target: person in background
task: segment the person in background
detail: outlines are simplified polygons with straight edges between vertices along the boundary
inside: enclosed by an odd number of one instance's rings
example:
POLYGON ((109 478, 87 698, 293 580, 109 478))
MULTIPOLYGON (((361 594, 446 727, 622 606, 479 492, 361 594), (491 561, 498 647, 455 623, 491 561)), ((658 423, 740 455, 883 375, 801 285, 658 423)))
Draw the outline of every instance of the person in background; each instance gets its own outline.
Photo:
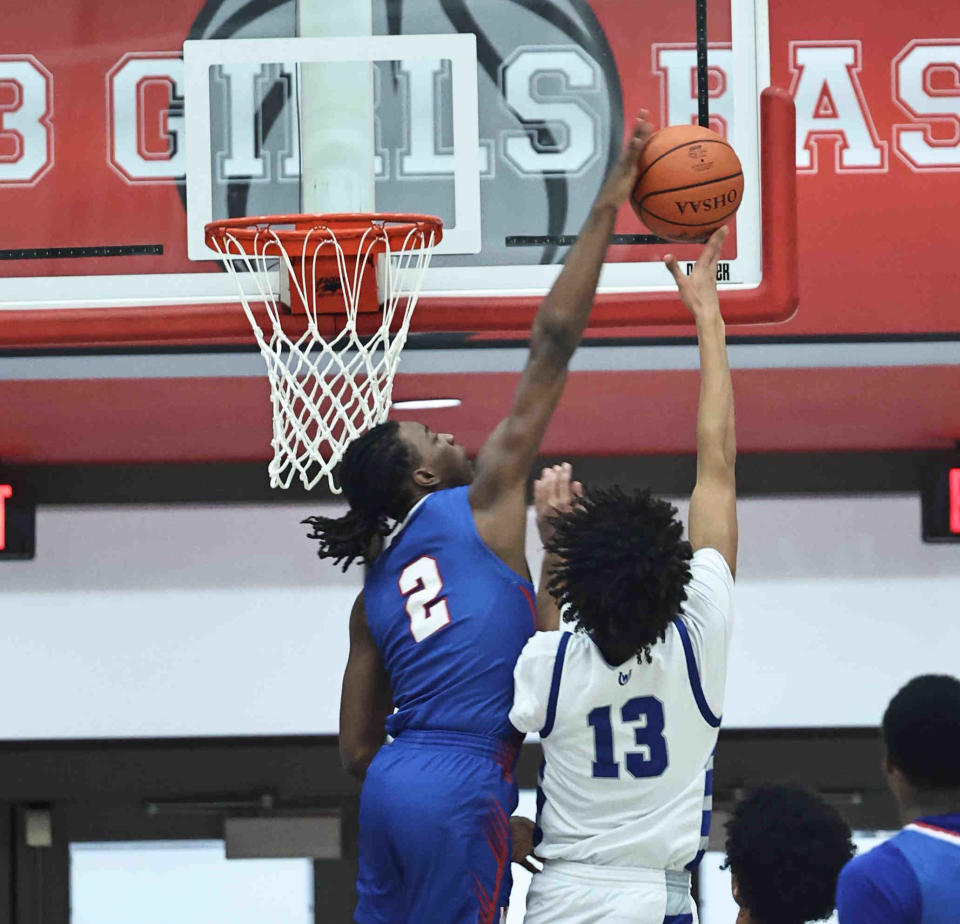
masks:
POLYGON ((852 860, 841 873, 837 896, 840 924, 956 924, 960 919, 960 679, 943 675, 922 675, 911 680, 892 698, 883 717, 884 767, 889 785, 899 805, 903 829, 887 842, 852 860))
POLYGON ((828 918, 834 910, 837 880, 841 870, 854 854, 850 829, 837 812, 818 797, 797 785, 763 785, 738 803, 727 826, 726 845, 726 867, 731 871, 733 896, 740 908, 735 924, 801 924, 828 918))

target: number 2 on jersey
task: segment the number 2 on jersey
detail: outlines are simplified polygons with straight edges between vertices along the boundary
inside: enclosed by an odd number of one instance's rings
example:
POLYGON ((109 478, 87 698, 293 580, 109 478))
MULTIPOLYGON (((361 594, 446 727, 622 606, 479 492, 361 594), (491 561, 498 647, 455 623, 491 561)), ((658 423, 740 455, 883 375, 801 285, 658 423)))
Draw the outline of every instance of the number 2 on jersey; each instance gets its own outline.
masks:
POLYGON ((443 591, 443 582, 435 559, 429 556, 423 556, 405 567, 401 573, 398 583, 401 594, 405 597, 405 609, 410 621, 410 630, 415 642, 420 642, 449 624, 451 620, 447 604, 445 599, 438 599, 443 591))
MULTIPOLYGON (((664 716, 663 705, 656 697, 648 696, 631 698, 620 710, 623 723, 634 725, 634 741, 643 750, 625 753, 627 771, 635 778, 645 778, 662 775, 668 764, 667 745, 663 736, 664 726, 664 716), (639 722, 643 717, 643 724, 634 724, 639 722)), ((592 766, 592 775, 596 778, 620 778, 619 763, 614 760, 612 723, 611 718, 612 706, 595 707, 588 715, 587 722, 594 730, 596 758, 592 766)))

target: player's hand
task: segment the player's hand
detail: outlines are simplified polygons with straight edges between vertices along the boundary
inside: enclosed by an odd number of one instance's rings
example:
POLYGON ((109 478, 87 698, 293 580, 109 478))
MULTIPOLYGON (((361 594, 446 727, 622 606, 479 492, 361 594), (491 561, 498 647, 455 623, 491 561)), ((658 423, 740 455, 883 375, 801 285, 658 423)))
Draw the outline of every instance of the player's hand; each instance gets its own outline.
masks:
POLYGON ((532 873, 537 874, 542 870, 533 864, 530 857, 542 863, 541 859, 533 853, 534 821, 521 816, 515 815, 509 818, 513 846, 512 861, 518 864, 532 873))
POLYGON ((572 467, 570 462, 548 468, 544 468, 539 479, 534 482, 534 503, 541 540, 545 545, 552 539, 554 530, 549 521, 552 517, 570 512, 583 493, 583 487, 580 482, 572 480, 572 467))
POLYGON ((649 110, 641 109, 635 122, 632 135, 623 149, 619 158, 606 178, 596 201, 596 207, 613 206, 616 210, 628 199, 639 175, 639 158, 653 132, 649 110))
POLYGON ((676 282, 682 300, 697 321, 719 313, 719 299, 717 289, 717 266, 722 246, 729 230, 725 225, 713 233, 706 243, 689 276, 681 270, 675 257, 671 254, 665 255, 664 262, 676 282))

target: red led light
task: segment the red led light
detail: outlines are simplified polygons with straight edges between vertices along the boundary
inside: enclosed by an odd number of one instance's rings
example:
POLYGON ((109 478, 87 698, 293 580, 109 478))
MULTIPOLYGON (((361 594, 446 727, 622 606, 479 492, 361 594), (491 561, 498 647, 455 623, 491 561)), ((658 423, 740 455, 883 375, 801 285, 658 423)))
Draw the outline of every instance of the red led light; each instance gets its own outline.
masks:
POLYGON ((954 468, 949 470, 949 528, 952 533, 960 535, 960 468, 954 468))
POLYGON ((8 484, 0 484, 0 550, 5 549, 6 532, 5 509, 5 501, 13 496, 12 486, 8 484))

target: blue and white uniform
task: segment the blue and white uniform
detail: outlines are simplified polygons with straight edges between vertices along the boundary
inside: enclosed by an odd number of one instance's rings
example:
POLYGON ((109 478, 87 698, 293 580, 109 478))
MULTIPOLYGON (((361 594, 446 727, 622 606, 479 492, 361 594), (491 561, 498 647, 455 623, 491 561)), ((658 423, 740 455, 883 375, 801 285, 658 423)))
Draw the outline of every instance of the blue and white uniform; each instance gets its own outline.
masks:
POLYGON ((713 756, 719 731, 732 620, 733 577, 723 556, 715 549, 701 549, 694 555, 685 603, 662 641, 651 649, 652 663, 638 663, 636 657, 616 667, 608 664, 589 635, 563 632, 540 633, 528 642, 516 666, 514 704, 509 718, 520 731, 540 733, 545 757, 538 792, 538 855, 545 859, 545 871, 533 879, 528 895, 526 924, 546 922, 624 924, 691 924, 698 919, 690 894, 690 873, 700 861, 707 844, 712 803, 713 756))
POLYGON ((953 924, 960 919, 960 812, 952 814, 924 817, 908 825, 890 840, 851 860, 842 871, 838 882, 837 903, 840 924, 953 924))
POLYGON ((519 653, 535 629, 534 588, 485 546, 476 529, 466 486, 432 493, 414 507, 369 571, 363 587, 367 624, 389 674, 396 710, 387 720, 387 732, 394 740, 380 749, 369 769, 361 796, 357 922, 383 924, 487 924, 498 921, 511 889, 509 817, 516 807, 517 793, 513 770, 521 739, 507 719, 513 700, 513 668, 519 653))

